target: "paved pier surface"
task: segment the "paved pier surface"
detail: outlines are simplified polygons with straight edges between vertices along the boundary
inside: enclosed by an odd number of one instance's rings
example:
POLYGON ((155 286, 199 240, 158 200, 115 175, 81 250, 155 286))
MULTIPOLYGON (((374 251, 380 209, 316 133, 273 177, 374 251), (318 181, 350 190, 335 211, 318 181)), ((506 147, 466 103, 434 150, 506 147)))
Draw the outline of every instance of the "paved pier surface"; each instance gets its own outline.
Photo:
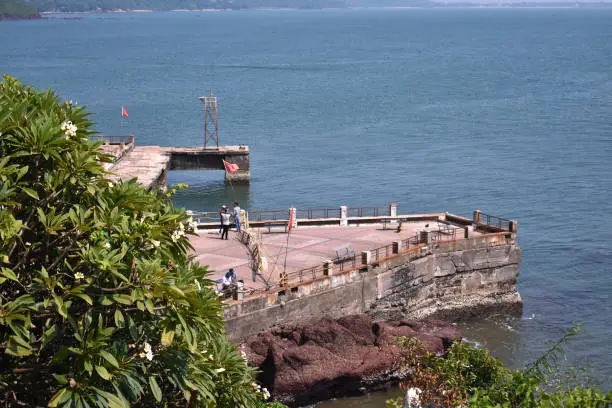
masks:
MULTIPOLYGON (((128 180, 136 178, 138 182, 148 188, 160 186, 165 186, 167 170, 193 170, 224 169, 223 160, 239 165, 240 171, 226 174, 226 179, 230 178, 235 182, 248 182, 250 178, 250 171, 249 150, 247 146, 225 146, 204 148, 200 147, 172 147, 150 146, 135 146, 130 151, 118 158, 116 163, 109 170, 115 179, 128 180)), ((115 152, 109 147, 104 146, 103 150, 116 156, 115 152)))
POLYGON ((158 146, 136 146, 133 150, 122 158, 110 171, 114 174, 114 178, 124 180, 129 180, 133 178, 137 178, 139 183, 147 187, 155 186, 159 179, 163 179, 163 174, 168 167, 171 157, 166 148, 158 146))
POLYGON ((261 233, 264 255, 268 260, 268 269, 253 277, 250 254, 247 247, 239 240, 239 236, 234 230, 230 231, 228 240, 221 240, 218 230, 200 230, 199 237, 189 237, 195 251, 196 259, 214 271, 211 275, 211 279, 221 278, 229 268, 234 268, 238 278, 244 280, 246 288, 259 289, 266 287, 266 281, 271 285, 276 284, 284 267, 286 254, 286 271, 291 272, 318 265, 336 256, 335 248, 349 243, 353 251, 371 250, 415 235, 418 229, 422 229, 432 221, 422 222, 404 223, 399 233, 393 228, 383 229, 383 224, 368 224, 360 226, 339 227, 341 226, 301 227, 294 229, 290 234, 287 247, 287 233, 281 230, 251 229, 261 233))

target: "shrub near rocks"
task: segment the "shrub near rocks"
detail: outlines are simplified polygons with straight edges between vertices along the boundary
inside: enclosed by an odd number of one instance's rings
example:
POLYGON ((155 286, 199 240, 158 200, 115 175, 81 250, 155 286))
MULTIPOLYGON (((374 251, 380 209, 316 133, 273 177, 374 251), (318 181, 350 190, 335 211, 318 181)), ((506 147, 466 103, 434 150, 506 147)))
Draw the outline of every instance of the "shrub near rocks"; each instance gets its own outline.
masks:
POLYGON ((60 101, 51 91, 38 92, 5 75, 0 86, 0 399, 3 406, 98 407, 150 407, 157 406, 254 407, 260 398, 253 380, 253 372, 225 337, 220 303, 207 278, 208 269, 192 261, 188 255, 190 246, 187 238, 194 226, 186 215, 172 206, 168 194, 147 191, 134 181, 113 184, 99 163, 109 161, 88 138, 93 132, 85 110, 60 101))

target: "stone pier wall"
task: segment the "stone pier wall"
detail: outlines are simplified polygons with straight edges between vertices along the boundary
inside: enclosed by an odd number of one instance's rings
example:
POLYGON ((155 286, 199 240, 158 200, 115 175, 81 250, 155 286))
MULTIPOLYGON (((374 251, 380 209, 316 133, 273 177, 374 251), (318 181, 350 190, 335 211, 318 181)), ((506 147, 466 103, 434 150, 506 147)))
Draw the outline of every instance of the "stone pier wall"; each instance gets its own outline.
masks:
POLYGON ((366 313, 376 319, 422 318, 433 317, 454 321, 497 312, 520 314, 522 310, 522 300, 516 289, 522 250, 513 242, 509 244, 472 248, 467 240, 460 250, 449 250, 432 249, 415 260, 409 254, 398 256, 364 268, 324 277, 289 288, 284 291, 263 294, 243 301, 229 304, 224 307, 227 331, 232 341, 237 342, 262 330, 281 324, 298 322, 327 315, 336 318, 352 314, 366 313))

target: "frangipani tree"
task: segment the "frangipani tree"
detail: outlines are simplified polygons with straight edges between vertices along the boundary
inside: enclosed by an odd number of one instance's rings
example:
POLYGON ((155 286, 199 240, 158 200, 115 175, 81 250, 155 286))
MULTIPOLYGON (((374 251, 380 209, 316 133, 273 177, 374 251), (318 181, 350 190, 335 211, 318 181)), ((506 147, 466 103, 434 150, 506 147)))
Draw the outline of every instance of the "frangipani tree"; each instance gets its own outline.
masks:
POLYGON ((151 407, 155 406, 254 407, 261 396, 253 382, 253 372, 226 338, 220 302, 207 278, 207 269, 191 260, 188 254, 190 247, 187 237, 195 228, 186 214, 172 206, 168 194, 147 191, 135 182, 112 182, 99 163, 111 160, 99 151, 99 143, 91 142, 92 125, 85 110, 60 101, 51 90, 39 92, 5 75, 0 85, 0 401, 8 406, 93 407, 151 407))

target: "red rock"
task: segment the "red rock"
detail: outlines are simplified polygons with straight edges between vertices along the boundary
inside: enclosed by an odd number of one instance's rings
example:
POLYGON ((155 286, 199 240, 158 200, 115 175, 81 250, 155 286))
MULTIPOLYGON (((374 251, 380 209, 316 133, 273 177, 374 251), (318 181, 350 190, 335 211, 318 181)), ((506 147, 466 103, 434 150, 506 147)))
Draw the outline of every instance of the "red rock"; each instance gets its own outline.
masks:
POLYGON ((289 405, 307 403, 318 400, 358 393, 367 387, 398 380, 397 366, 404 352, 397 344, 397 336, 413 337, 422 341, 428 351, 441 354, 454 340, 462 338, 456 326, 440 321, 409 321, 372 323, 371 319, 363 314, 336 319, 326 318, 305 324, 280 327, 261 333, 246 340, 241 347, 245 351, 250 364, 257 366, 262 371, 258 378, 271 392, 275 398, 289 405))

